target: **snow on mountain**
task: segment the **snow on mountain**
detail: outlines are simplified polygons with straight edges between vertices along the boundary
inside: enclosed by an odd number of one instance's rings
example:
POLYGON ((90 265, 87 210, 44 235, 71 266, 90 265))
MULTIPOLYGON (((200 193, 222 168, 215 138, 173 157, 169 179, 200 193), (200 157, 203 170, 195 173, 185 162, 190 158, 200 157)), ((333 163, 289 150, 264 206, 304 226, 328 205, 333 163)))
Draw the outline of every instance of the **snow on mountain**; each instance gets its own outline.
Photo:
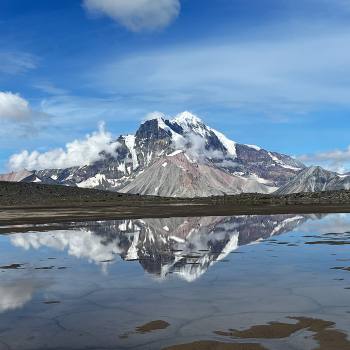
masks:
POLYGON ((62 169, 50 169, 34 171, 24 178, 21 174, 3 176, 4 179, 13 179, 19 181, 51 183, 116 191, 129 191, 148 194, 187 196, 201 196, 213 194, 227 194, 243 192, 259 192, 266 193, 271 192, 284 185, 296 176, 305 166, 301 163, 286 155, 268 151, 256 146, 240 144, 227 138, 224 134, 206 125, 200 118, 189 112, 184 112, 179 114, 172 119, 168 119, 160 113, 142 123, 134 135, 121 136, 116 140, 118 145, 113 155, 103 152, 101 159, 85 166, 62 169), (174 155, 173 161, 169 158, 165 159, 170 154, 174 155))
POLYGON ((129 151, 131 155, 133 166, 133 170, 136 170, 138 167, 139 166, 138 159, 135 147, 135 136, 133 135, 128 135, 123 137, 125 144, 129 151))
POLYGON ((210 130, 215 134, 226 149, 229 156, 231 156, 233 159, 237 157, 236 146, 236 142, 233 141, 229 139, 223 134, 216 130, 212 129, 210 130))

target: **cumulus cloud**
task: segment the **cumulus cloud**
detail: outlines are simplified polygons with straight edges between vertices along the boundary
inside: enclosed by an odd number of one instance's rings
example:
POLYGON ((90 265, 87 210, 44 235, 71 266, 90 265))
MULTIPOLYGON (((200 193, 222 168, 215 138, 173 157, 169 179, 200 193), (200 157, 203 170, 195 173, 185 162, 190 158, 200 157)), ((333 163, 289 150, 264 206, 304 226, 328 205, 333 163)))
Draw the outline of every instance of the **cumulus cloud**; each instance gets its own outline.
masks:
POLYGON ((90 13, 106 15, 130 30, 136 32, 143 30, 152 30, 165 27, 178 16, 180 9, 180 4, 179 0, 84 0, 83 5, 90 13))
POLYGON ((61 148, 51 150, 47 152, 41 153, 37 151, 30 152, 26 149, 20 153, 12 155, 9 160, 9 168, 15 171, 23 169, 33 170, 44 169, 57 169, 84 165, 89 164, 102 158, 104 153, 110 154, 114 155, 119 144, 113 140, 111 133, 106 131, 103 123, 100 123, 98 131, 86 136, 85 140, 75 140, 72 142, 66 144, 65 149, 61 148))
POLYGON ((311 164, 320 164, 330 170, 342 173, 346 172, 350 170, 350 145, 346 150, 335 150, 324 152, 319 152, 319 153, 303 155, 298 157, 298 159, 304 162, 311 164))
POLYGON ((11 120, 20 121, 26 120, 31 117, 32 112, 29 105, 28 101, 23 98, 18 94, 15 94, 11 92, 0 92, 0 119, 7 119, 11 120))

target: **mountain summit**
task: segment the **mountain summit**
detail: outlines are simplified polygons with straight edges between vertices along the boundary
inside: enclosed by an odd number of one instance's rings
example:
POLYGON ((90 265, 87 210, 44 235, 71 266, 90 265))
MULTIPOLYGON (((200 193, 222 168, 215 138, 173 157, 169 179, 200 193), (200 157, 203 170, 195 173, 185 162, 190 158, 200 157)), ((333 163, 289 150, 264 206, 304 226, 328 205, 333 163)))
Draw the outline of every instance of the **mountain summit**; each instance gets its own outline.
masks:
POLYGON ((208 126, 199 118, 186 110, 172 119, 168 119, 158 112, 153 118, 143 121, 134 135, 121 135, 117 140, 115 154, 102 154, 101 160, 82 166, 63 169, 48 169, 22 173, 29 176, 5 175, 2 179, 20 179, 20 181, 50 183, 150 195, 191 197, 212 195, 235 194, 243 192, 251 192, 270 193, 285 185, 306 167, 303 164, 289 156, 265 150, 257 146, 241 144, 229 139, 222 133, 208 126))

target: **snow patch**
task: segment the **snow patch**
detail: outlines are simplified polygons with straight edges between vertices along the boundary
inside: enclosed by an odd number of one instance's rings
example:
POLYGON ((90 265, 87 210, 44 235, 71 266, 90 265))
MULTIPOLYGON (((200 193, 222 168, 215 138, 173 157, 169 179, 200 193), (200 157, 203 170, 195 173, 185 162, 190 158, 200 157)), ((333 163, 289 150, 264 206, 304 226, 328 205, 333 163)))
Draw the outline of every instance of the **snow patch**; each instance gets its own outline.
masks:
POLYGON ((256 145, 252 145, 246 144, 245 146, 249 147, 250 148, 257 150, 255 151, 259 151, 262 149, 260 147, 256 145))
POLYGON ((275 156, 270 152, 268 152, 269 155, 274 162, 283 167, 289 169, 299 171, 297 170, 301 170, 301 168, 295 167, 289 165, 284 163, 284 162, 275 156))
POLYGON ((227 150, 227 151, 231 156, 235 158, 237 157, 236 148, 236 142, 233 141, 227 138, 225 135, 218 131, 214 129, 210 129, 218 138, 219 140, 224 146, 227 150))
POLYGON ((168 155, 166 156, 170 157, 177 156, 175 155, 185 152, 182 150, 177 150, 168 155))
POLYGON ((180 238, 176 236, 170 236, 170 240, 171 239, 179 243, 185 243, 185 240, 180 238))
POLYGON ((124 136, 125 143, 131 154, 132 155, 133 167, 134 170, 138 168, 139 165, 136 152, 135 149, 135 135, 126 135, 128 136, 124 136))
POLYGON ((103 174, 97 174, 93 177, 91 177, 86 180, 76 184, 78 185, 76 186, 83 188, 93 188, 98 186, 104 180, 106 180, 106 176, 103 174))
POLYGON ((117 169, 121 172, 125 173, 126 172, 126 168, 125 163, 122 163, 118 165, 117 169))

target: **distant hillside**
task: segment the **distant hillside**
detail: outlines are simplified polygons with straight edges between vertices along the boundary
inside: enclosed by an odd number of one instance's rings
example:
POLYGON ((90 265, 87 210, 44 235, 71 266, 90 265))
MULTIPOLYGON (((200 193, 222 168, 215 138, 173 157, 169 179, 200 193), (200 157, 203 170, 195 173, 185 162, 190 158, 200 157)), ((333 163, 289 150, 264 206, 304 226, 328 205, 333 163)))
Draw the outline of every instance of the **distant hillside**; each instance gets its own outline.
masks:
POLYGON ((313 166, 303 170, 288 183, 277 190, 274 194, 280 195, 284 195, 294 193, 313 192, 330 191, 343 190, 341 189, 350 190, 350 175, 343 175, 333 172, 324 169, 318 166, 313 166))

